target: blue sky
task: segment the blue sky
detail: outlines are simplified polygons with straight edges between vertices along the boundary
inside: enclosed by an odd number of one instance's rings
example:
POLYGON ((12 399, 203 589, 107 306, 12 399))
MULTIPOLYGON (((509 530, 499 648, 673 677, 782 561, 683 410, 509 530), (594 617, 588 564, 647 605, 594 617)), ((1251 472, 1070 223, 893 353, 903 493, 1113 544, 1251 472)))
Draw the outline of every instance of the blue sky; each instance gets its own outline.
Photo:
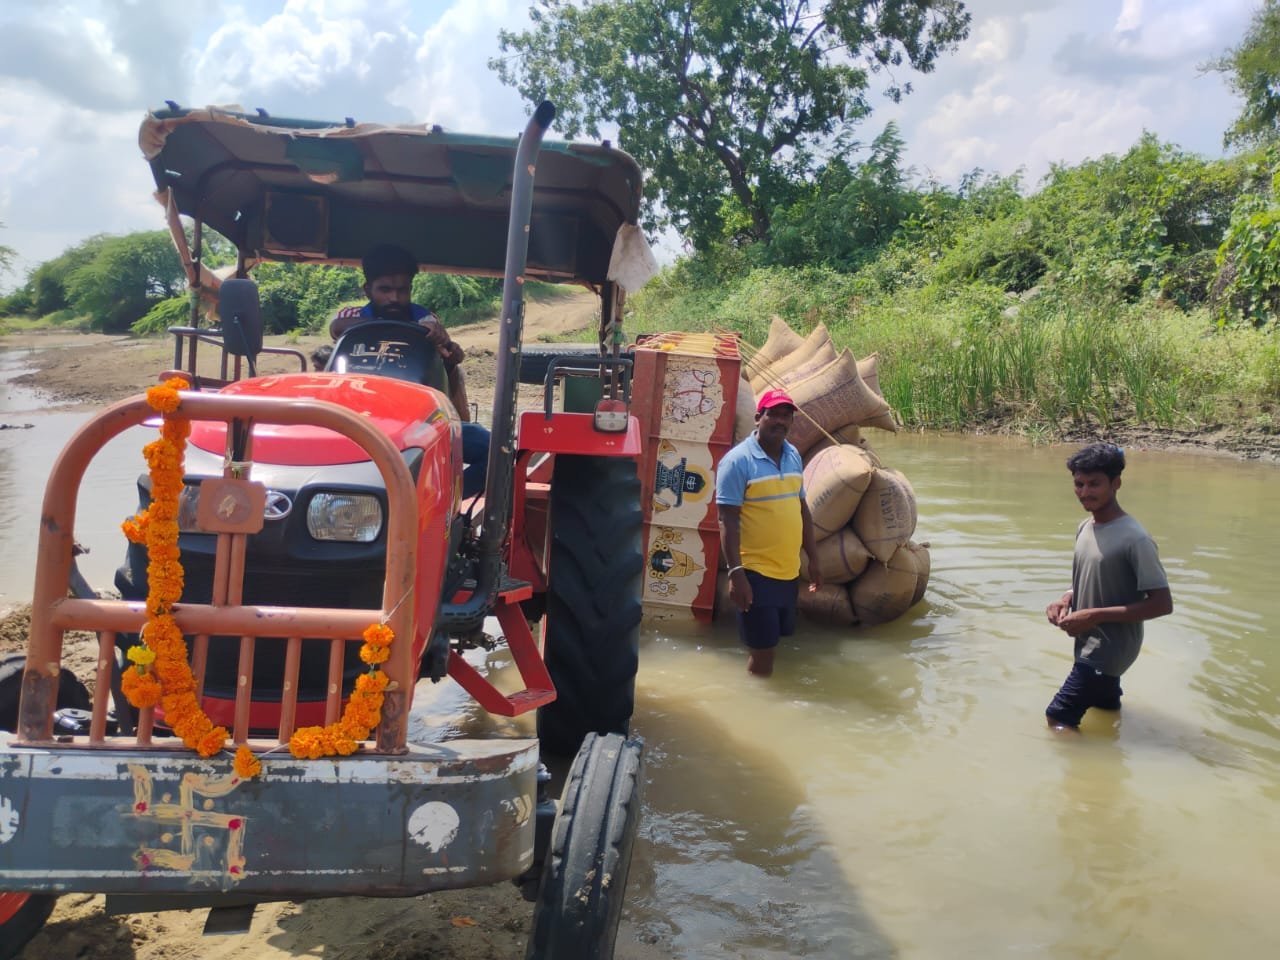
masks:
MULTIPOLYGON (((295 0, 243 3, 208 0, 189 5, 166 0, 5 0, 0 9, 0 241, 17 251, 18 267, 0 279, 0 289, 11 288, 31 268, 90 235, 164 227, 135 135, 147 108, 172 99, 184 105, 238 104, 284 116, 437 123, 454 130, 515 134, 523 124, 525 106, 485 66, 497 50, 497 31, 527 25, 527 0, 295 0)), ((958 52, 945 56, 931 75, 912 77, 916 91, 897 106, 881 99, 864 130, 867 143, 892 119, 898 122, 915 174, 951 184, 974 167, 1003 174, 1021 170, 1032 185, 1056 162, 1070 163, 1129 148, 1145 129, 1198 154, 1220 156, 1222 133, 1239 107, 1217 74, 1203 75, 1197 66, 1240 40, 1259 0, 971 0, 972 33, 958 52)))

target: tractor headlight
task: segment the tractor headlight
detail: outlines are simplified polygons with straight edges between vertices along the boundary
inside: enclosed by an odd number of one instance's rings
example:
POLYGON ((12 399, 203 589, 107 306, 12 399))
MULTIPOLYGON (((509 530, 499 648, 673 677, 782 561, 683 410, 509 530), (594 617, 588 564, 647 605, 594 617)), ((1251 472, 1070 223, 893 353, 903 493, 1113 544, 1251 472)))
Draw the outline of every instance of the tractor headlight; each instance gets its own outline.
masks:
POLYGON ((382 508, 378 498, 369 495, 342 493, 317 493, 310 500, 307 511, 307 525, 310 535, 316 540, 368 543, 376 539, 382 527, 382 508))

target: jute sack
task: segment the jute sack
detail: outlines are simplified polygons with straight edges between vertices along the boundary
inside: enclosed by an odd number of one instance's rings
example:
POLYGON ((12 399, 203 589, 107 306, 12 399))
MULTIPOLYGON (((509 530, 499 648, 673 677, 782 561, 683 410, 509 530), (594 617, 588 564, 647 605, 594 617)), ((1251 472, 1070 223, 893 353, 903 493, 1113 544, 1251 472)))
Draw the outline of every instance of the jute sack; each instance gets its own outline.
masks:
POLYGON ((887 564, 873 563, 848 588, 855 615, 864 626, 888 622, 900 616, 910 608, 917 583, 917 571, 914 554, 901 546, 887 564))
POLYGON ((835 534, 848 525, 873 478, 876 469, 865 453, 858 448, 846 445, 835 445, 827 448, 814 457, 804 469, 804 482, 806 499, 813 521, 815 536, 820 540, 835 534))
POLYGON ((811 594, 806 583, 802 582, 799 587, 797 607, 801 615, 815 622, 832 626, 849 626, 855 623, 855 616, 849 592, 843 585, 825 584, 811 594))
POLYGON ((929 543, 918 544, 910 540, 905 547, 915 555, 917 583, 911 602, 913 606, 923 599, 931 573, 931 559, 929 549, 929 543))
MULTIPOLYGON (((897 549, 906 544, 914 533, 917 521, 917 507, 914 492, 907 478, 898 471, 882 467, 876 469, 854 513, 852 527, 873 557, 883 563, 887 563, 897 549)), ((833 449, 853 449, 841 446, 833 449)))
MULTIPOLYGON (((878 354, 873 353, 869 357, 856 361, 859 373, 867 387, 883 399, 883 392, 880 386, 878 371, 878 354)), ((897 424, 890 408, 884 413, 862 423, 863 426, 879 428, 892 432, 897 432, 897 424)))
POLYGON ((818 570, 823 583, 841 584, 850 582, 862 573, 870 560, 870 554, 862 544, 853 530, 846 526, 833 535, 818 541, 815 552, 818 570))
POLYGON ((878 467, 883 465, 867 439, 862 437, 860 429, 856 424, 850 424, 833 431, 828 435, 824 434, 801 456, 805 466, 822 450, 834 445, 843 443, 860 448, 869 456, 873 464, 878 467))
POLYGON ((860 427, 856 424, 849 424, 831 432, 830 436, 837 442, 852 445, 861 449, 869 456, 875 466, 879 467, 883 465, 880 459, 872 447, 868 439, 862 436, 860 427))
POLYGON ((878 376, 878 353, 873 353, 867 357, 857 361, 858 371, 864 382, 876 395, 883 397, 883 392, 880 386, 878 376))
POLYGON ((748 380, 744 377, 739 379, 735 410, 734 425, 734 440, 735 444, 743 439, 755 429, 755 396, 748 380))
POLYGON ((847 349, 835 360, 807 378, 789 386, 788 392, 803 413, 798 413, 787 439, 803 454, 825 433, 850 424, 881 423, 886 415, 892 423, 892 415, 886 402, 869 390, 857 372, 856 360, 847 349))
POLYGON ((757 393, 778 385, 789 371, 793 370, 820 356, 829 356, 832 360, 837 355, 825 325, 820 323, 814 329, 795 349, 759 368, 756 374, 750 377, 750 382, 757 393))
POLYGON ((821 436, 817 441, 802 454, 802 463, 807 467, 817 455, 823 450, 836 445, 836 442, 825 436, 821 436))
POLYGON ((771 366, 765 373, 773 375, 777 370, 776 383, 769 384, 789 391, 793 385, 816 373, 836 359, 837 355, 834 345, 828 340, 825 344, 821 344, 815 352, 806 360, 794 366, 781 361, 771 366))
POLYGON ((804 338, 790 329, 788 325, 776 315, 771 318, 769 333, 764 344, 745 364, 744 375, 750 380, 758 376, 760 370, 767 366, 775 360, 795 351, 804 343, 804 338))

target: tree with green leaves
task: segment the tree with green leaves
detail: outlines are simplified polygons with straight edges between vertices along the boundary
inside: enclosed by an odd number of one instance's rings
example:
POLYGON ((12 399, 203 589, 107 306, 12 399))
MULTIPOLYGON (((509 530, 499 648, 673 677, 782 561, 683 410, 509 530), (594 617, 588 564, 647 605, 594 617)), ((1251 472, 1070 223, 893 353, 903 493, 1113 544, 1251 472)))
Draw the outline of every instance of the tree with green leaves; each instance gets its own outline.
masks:
MULTIPOLYGON (((11 248, 4 245, 0 245, 0 274, 3 274, 9 270, 16 255, 15 251, 11 248)), ((3 223, 0 223, 0 227, 3 227, 3 223)))
POLYGON ((1236 200, 1229 224, 1217 253, 1217 272, 1210 294, 1221 324, 1243 321, 1259 327, 1275 327, 1280 314, 1280 143, 1255 152, 1247 166, 1249 180, 1236 200))
POLYGON ((1206 65, 1207 69, 1227 74, 1229 87, 1244 100, 1243 110, 1226 132, 1223 141, 1228 145, 1240 145, 1266 143, 1280 138, 1280 0, 1264 0, 1240 44, 1206 65))
POLYGON ((122 333, 160 301, 171 298, 182 289, 185 279, 183 267, 168 233, 164 231, 149 231, 114 237, 100 237, 92 239, 93 252, 88 260, 74 268, 65 278, 64 285, 67 299, 73 308, 89 316, 92 329, 122 333))
POLYGON ((499 33, 503 56, 489 62, 504 82, 516 86, 528 100, 550 99, 558 106, 566 134, 599 137, 602 124, 618 125, 620 144, 646 169, 651 228, 662 222, 653 212, 660 203, 668 220, 703 250, 723 235, 726 197, 747 213, 749 239, 769 240, 773 208, 794 199, 797 189, 825 160, 849 150, 856 125, 872 111, 868 91, 876 74, 885 80, 885 93, 896 101, 912 87, 899 74, 901 67, 930 72, 939 56, 968 35, 970 17, 960 0, 545 0, 533 0, 530 31, 499 33))

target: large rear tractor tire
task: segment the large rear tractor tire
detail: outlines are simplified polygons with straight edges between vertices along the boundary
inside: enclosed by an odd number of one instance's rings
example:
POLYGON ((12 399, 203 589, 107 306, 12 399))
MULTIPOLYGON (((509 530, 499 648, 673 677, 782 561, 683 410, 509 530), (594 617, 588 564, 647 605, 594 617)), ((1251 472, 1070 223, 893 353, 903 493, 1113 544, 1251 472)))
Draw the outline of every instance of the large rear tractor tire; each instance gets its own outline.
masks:
POLYGON ((553 828, 534 911, 532 931, 525 960, 612 960, 641 808, 641 777, 643 742, 616 734, 587 735, 568 774, 553 828))
MULTIPOLYGON (((26 944, 44 925, 55 906, 56 897, 52 895, 0 892, 0 960, 10 960, 18 955, 26 944)), ((0 656, 0 729, 12 732, 16 730, 23 673, 25 669, 25 655, 17 652, 0 656)), ((91 699, 86 688, 71 671, 63 668, 60 678, 57 706, 62 708, 91 709, 91 699)))
POLYGON ((573 757, 587 733, 626 733, 633 710, 638 657, 643 563, 640 490, 635 461, 627 458, 556 455, 550 494, 550 556, 543 636, 543 655, 557 692, 557 699, 538 711, 537 728, 543 752, 556 756, 573 757))
POLYGON ((547 371, 556 357, 563 357, 573 361, 579 361, 584 366, 588 366, 600 357, 600 347, 594 343, 526 343, 522 347, 519 363, 518 379, 520 383, 534 385, 544 385, 547 371))

